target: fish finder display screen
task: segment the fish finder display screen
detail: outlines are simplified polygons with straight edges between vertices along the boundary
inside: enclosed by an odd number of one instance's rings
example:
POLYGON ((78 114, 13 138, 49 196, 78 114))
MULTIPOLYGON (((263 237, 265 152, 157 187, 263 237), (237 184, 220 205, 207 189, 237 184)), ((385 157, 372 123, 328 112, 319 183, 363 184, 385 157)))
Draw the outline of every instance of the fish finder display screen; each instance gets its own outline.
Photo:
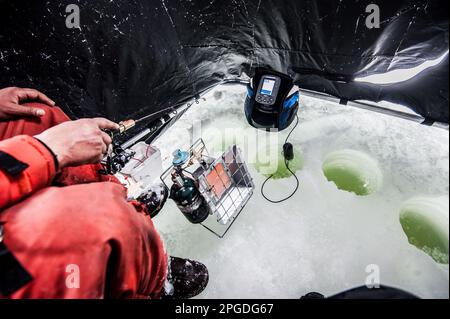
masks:
POLYGON ((260 94, 267 95, 272 95, 276 81, 275 80, 265 79, 264 80, 261 90, 260 94))

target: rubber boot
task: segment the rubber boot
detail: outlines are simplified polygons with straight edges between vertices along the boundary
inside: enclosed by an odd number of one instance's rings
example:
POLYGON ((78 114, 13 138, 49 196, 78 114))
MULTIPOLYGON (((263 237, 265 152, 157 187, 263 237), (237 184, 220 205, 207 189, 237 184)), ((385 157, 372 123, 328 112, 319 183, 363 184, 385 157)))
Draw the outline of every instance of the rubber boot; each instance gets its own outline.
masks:
POLYGON ((174 257, 169 257, 169 261, 168 265, 169 269, 168 275, 162 299, 189 299, 198 295, 204 291, 209 281, 209 276, 207 268, 204 264, 191 260, 174 257))
POLYGON ((327 298, 323 295, 319 293, 315 292, 311 292, 304 296, 299 299, 306 300, 311 300, 323 299, 327 298))

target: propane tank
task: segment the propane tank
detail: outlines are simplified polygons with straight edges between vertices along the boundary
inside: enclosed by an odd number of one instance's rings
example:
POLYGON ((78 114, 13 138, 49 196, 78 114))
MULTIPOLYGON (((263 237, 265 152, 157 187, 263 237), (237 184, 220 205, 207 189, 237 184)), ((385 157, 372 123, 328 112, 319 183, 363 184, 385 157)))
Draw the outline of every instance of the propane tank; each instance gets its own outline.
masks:
POLYGON ((193 224, 197 224, 201 223, 207 219, 210 213, 210 211, 194 180, 184 175, 180 167, 176 167, 172 173, 172 178, 173 184, 170 191, 170 197, 177 205, 186 218, 193 224))

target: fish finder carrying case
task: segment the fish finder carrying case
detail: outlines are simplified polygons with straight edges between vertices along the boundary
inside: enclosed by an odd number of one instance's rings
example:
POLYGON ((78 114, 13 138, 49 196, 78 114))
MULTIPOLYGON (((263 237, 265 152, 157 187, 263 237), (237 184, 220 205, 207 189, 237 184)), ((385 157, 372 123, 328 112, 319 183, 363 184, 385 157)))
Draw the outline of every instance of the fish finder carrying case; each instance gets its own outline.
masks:
POLYGON ((289 95, 294 86, 293 79, 288 75, 264 68, 256 68, 252 83, 254 86, 248 85, 248 92, 245 104, 245 113, 248 123, 256 128, 265 130, 276 129, 281 131, 289 127, 295 118, 299 105, 299 92, 296 92, 291 95, 289 95), (256 101, 257 91, 264 76, 274 76, 280 78, 281 81, 275 103, 270 106, 262 104, 256 101))

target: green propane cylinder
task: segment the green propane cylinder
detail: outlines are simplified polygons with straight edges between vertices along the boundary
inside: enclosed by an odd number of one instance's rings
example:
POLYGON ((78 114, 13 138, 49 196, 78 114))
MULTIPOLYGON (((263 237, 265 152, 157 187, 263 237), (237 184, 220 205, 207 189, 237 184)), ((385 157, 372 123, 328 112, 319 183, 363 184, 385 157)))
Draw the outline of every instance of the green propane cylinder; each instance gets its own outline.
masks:
POLYGON ((201 194, 194 180, 183 175, 181 171, 175 170, 172 175, 172 180, 174 184, 171 186, 170 197, 177 205, 186 218, 193 224, 199 224, 206 220, 210 213, 210 211, 204 198, 201 194))

